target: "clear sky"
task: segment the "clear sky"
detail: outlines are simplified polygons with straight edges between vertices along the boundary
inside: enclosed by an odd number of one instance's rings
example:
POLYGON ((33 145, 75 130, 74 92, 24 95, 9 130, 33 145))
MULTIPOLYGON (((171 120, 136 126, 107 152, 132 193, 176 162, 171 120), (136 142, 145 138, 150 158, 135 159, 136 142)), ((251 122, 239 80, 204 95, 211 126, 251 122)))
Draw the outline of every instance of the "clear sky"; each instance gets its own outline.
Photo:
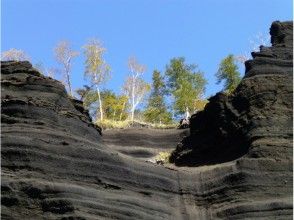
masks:
MULTIPOLYGON (((60 40, 70 40, 74 49, 81 50, 82 45, 90 38, 97 37, 103 44, 107 51, 105 58, 112 68, 112 79, 104 86, 118 92, 128 72, 127 61, 129 56, 136 56, 139 62, 146 65, 148 69, 144 77, 147 81, 151 82, 152 70, 157 69, 163 72, 170 59, 174 57, 185 56, 187 63, 198 64, 199 68, 204 74, 208 81, 206 96, 210 96, 221 90, 221 85, 216 85, 215 74, 221 59, 230 54, 239 54, 250 49, 249 40, 259 33, 268 33, 271 23, 276 20, 284 21, 293 19, 293 11, 292 0, 139 0, 1 0, 1 46, 3 51, 13 48, 24 50, 32 59, 33 64, 41 62, 47 67, 58 67, 53 55, 53 49, 60 40)), ((86 83, 83 76, 84 70, 84 57, 81 55, 74 60, 72 71, 72 83, 75 90, 86 83)))

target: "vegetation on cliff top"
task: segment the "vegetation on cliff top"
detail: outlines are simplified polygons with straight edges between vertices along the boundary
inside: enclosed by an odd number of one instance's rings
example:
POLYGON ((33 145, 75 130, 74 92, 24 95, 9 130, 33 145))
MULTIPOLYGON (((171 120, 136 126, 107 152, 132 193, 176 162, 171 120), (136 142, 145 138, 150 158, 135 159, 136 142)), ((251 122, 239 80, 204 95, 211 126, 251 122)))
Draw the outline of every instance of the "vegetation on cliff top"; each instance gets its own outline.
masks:
MULTIPOLYGON (((200 70, 196 64, 188 64, 183 57, 178 57, 172 58, 166 66, 166 70, 153 70, 152 83, 146 82, 142 77, 148 68, 139 62, 135 57, 128 58, 128 73, 124 81, 112 75, 110 65, 105 61, 104 56, 106 50, 98 39, 93 38, 86 43, 82 48, 85 60, 84 73, 84 77, 88 79, 88 85, 73 91, 71 80, 72 74, 72 65, 74 60, 80 53, 71 49, 70 41, 60 41, 54 49, 55 60, 60 64, 60 68, 47 68, 40 62, 35 64, 35 68, 44 74, 50 77, 55 77, 57 73, 63 76, 62 81, 71 96, 76 96, 84 102, 84 107, 89 110, 91 116, 95 122, 103 127, 113 128, 128 127, 132 122, 148 123, 148 126, 155 127, 174 127, 175 123, 179 118, 188 117, 195 112, 203 110, 208 101, 204 96, 207 81, 204 73, 200 70), (104 83, 110 79, 122 81, 122 85, 119 94, 104 87, 104 83)), ((224 82, 223 92, 228 93, 233 92, 238 85, 241 79, 238 67, 237 62, 243 63, 249 57, 244 55, 236 56, 230 54, 220 62, 218 70, 215 75, 217 79, 217 84, 224 82)), ((1 60, 30 60, 30 58, 23 50, 12 49, 1 53, 1 60)), ((267 44, 263 36, 259 39, 255 40, 267 44)))

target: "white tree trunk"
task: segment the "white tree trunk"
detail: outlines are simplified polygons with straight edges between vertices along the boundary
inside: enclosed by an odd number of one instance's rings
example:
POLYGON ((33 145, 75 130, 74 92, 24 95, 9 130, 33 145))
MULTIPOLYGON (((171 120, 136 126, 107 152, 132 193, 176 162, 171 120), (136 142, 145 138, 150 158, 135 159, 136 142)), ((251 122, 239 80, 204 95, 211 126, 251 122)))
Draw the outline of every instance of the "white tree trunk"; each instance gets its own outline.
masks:
POLYGON ((131 120, 133 123, 134 119, 135 104, 135 78, 133 75, 132 80, 132 99, 131 114, 131 120))
POLYGON ((67 84, 69 89, 69 93, 71 97, 72 96, 72 92, 70 78, 69 74, 70 74, 68 70, 66 68, 65 72, 66 71, 65 75, 66 73, 67 84))
POLYGON ((186 108, 185 119, 188 119, 190 116, 189 108, 187 106, 186 108))
POLYGON ((133 123, 134 119, 134 113, 135 109, 133 107, 131 110, 131 120, 133 123))
MULTIPOLYGON (((98 95, 99 106, 100 116, 100 121, 104 120, 103 119, 103 113, 102 102, 101 97, 100 90, 97 84, 95 84, 97 93, 98 95)), ((94 78, 95 82, 97 82, 97 75, 95 75, 94 78)))
POLYGON ((65 72, 67 80, 67 82, 69 90, 70 96, 72 96, 72 91, 70 79, 70 63, 71 59, 69 58, 66 63, 65 66, 65 72))
POLYGON ((103 118, 103 112, 102 103, 100 91, 98 86, 96 84, 96 89, 98 96, 99 105, 100 115, 100 119, 102 122, 103 118))
POLYGON ((114 110, 113 115, 113 120, 115 120, 116 112, 116 110, 114 110))

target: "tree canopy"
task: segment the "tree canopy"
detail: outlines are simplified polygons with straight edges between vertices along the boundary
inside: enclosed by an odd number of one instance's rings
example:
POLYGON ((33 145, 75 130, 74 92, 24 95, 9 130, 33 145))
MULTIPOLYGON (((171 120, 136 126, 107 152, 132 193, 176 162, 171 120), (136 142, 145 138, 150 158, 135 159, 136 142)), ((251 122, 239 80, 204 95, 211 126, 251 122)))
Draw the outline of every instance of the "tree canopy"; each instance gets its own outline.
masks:
POLYGON ((127 111, 128 107, 127 102, 127 97, 123 95, 117 95, 113 92, 110 90, 103 90, 101 94, 104 105, 104 109, 105 116, 107 119, 118 120, 124 120, 126 119, 128 115, 127 111))
POLYGON ((78 56, 79 52, 72 50, 70 45, 69 41, 60 41, 54 49, 56 61, 60 63, 62 67, 62 71, 61 71, 64 75, 65 80, 64 80, 66 85, 68 88, 70 95, 72 96, 71 76, 71 69, 72 61, 74 57, 78 56))
POLYGON ((147 92, 150 90, 150 85, 141 78, 142 74, 146 71, 146 67, 138 62, 135 57, 130 57, 128 61, 128 65, 130 72, 130 74, 125 81, 123 88, 124 92, 128 98, 130 106, 130 117, 131 121, 134 121, 134 115, 135 111, 138 106, 142 101, 147 92))
POLYGON ((170 123, 172 120, 171 113, 167 111, 167 107, 165 103, 165 99, 164 97, 166 93, 166 88, 164 80, 164 78, 160 73, 159 71, 155 70, 154 72, 153 70, 152 85, 152 90, 150 95, 148 101, 147 107, 144 113, 145 120, 148 122, 157 123, 170 123))
POLYGON ((219 68, 216 74, 217 80, 217 84, 222 83, 220 82, 224 81, 224 91, 228 93, 230 93, 234 91, 240 82, 241 80, 240 72, 238 71, 238 67, 236 63, 236 61, 233 55, 231 54, 230 54, 222 60, 219 66, 219 68))
POLYGON ((177 115, 181 115, 185 113, 188 115, 193 112, 199 110, 195 108, 197 107, 194 103, 198 100, 202 99, 205 89, 207 82, 203 75, 203 73, 199 70, 195 64, 185 64, 185 58, 181 57, 179 58, 175 58, 171 59, 170 64, 166 67, 167 85, 168 90, 173 96, 174 100, 173 107, 177 115))
POLYGON ((18 49, 12 48, 6 51, 3 51, 1 54, 1 60, 4 61, 29 61, 31 60, 29 56, 23 51, 18 49))
POLYGON ((101 93, 100 88, 101 84, 105 83, 110 77, 110 67, 105 61, 103 58, 104 52, 107 50, 101 46, 101 44, 96 38, 89 40, 87 44, 83 46, 84 50, 84 54, 86 59, 85 62, 85 76, 89 78, 93 86, 94 85, 95 86, 98 97, 99 108, 100 118, 101 122, 103 119, 103 102, 101 98, 101 93))

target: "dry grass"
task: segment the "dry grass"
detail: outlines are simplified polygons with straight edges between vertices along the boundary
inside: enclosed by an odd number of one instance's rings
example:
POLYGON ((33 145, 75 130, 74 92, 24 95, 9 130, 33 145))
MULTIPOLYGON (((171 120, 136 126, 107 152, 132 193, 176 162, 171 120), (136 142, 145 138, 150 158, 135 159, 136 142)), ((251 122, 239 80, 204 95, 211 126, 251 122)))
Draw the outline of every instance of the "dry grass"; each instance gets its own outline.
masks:
POLYGON ((117 121, 105 119, 102 121, 96 122, 98 125, 104 129, 121 129, 129 127, 129 121, 125 120, 127 121, 117 121))
POLYGON ((155 158, 156 163, 165 163, 163 164, 169 163, 169 159, 171 152, 166 152, 162 151, 164 152, 159 152, 159 153, 155 158))
MULTIPOLYGON (((117 121, 105 119, 103 121, 99 121, 95 123, 104 129, 122 129, 132 127, 132 121, 128 120, 122 121, 117 121)), ((153 124, 135 120, 134 123, 140 124, 144 127, 160 129, 169 129, 176 128, 177 126, 177 124, 153 124)))
POLYGON ((166 129, 170 129, 177 128, 178 124, 172 123, 174 124, 150 124, 149 123, 150 127, 155 128, 166 129))

